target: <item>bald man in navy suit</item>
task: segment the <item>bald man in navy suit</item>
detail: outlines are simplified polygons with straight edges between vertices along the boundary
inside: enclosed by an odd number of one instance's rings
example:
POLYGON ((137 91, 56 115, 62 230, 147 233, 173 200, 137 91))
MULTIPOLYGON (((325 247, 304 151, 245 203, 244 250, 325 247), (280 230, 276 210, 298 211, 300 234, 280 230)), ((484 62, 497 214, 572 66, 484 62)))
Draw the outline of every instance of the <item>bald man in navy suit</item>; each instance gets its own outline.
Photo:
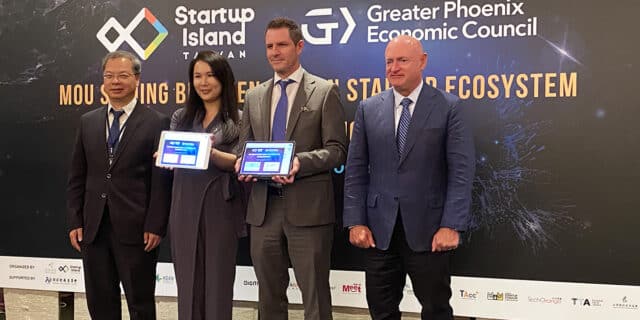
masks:
POLYGON ((453 313, 449 300, 451 296, 449 262, 452 251, 458 246, 461 232, 466 231, 470 211, 472 183, 475 167, 473 139, 469 125, 465 120, 457 97, 424 84, 422 73, 427 64, 427 56, 418 40, 408 36, 399 36, 389 42, 385 52, 386 75, 393 88, 363 101, 357 109, 347 161, 345 177, 344 225, 349 228, 350 243, 366 250, 366 292, 371 315, 374 320, 400 319, 399 304, 402 298, 406 275, 411 278, 414 293, 422 306, 422 319, 452 319, 453 313))

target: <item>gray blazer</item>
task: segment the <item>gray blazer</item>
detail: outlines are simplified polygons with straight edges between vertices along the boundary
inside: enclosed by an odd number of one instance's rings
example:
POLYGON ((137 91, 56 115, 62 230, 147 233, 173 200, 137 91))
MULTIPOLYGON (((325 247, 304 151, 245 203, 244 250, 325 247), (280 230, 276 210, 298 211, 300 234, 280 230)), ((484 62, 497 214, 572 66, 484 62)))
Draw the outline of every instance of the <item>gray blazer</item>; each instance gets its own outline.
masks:
MULTIPOLYGON (((292 224, 298 226, 311 226, 335 223, 335 208, 331 170, 343 164, 346 159, 347 142, 344 111, 335 85, 305 71, 290 112, 285 139, 295 141, 296 155, 300 162, 300 169, 293 184, 284 187, 284 192, 287 210, 287 220, 292 224)), ((270 141, 270 118, 271 98, 273 87, 273 78, 247 91, 241 124, 240 141, 241 147, 247 141, 270 141)), ((247 223, 258 226, 263 224, 266 211, 268 185, 266 181, 257 181, 253 186, 248 202, 247 223)))

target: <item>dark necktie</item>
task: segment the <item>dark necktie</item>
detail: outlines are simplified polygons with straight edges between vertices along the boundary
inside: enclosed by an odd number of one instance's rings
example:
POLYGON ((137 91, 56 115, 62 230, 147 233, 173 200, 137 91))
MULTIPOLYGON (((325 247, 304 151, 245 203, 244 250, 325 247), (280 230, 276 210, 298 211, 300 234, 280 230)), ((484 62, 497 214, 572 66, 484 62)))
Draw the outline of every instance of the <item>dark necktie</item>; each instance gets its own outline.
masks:
POLYGON ((288 104, 288 99, 287 95, 286 88, 289 84, 294 82, 294 80, 283 80, 277 81, 281 89, 281 94, 275 109, 272 127, 272 136, 271 134, 272 141, 281 141, 285 140, 286 134, 286 127, 288 104))
POLYGON ((402 112, 400 117, 398 126, 396 140, 399 154, 403 153, 406 142, 409 126, 411 118, 411 114, 408 106, 412 103, 412 100, 408 98, 404 98, 401 102, 402 107, 402 112))
POLYGON ((108 144, 110 154, 113 154, 118 143, 121 131, 120 130, 119 118, 125 113, 123 110, 117 111, 111 108, 111 112, 113 113, 113 120, 109 129, 108 144))

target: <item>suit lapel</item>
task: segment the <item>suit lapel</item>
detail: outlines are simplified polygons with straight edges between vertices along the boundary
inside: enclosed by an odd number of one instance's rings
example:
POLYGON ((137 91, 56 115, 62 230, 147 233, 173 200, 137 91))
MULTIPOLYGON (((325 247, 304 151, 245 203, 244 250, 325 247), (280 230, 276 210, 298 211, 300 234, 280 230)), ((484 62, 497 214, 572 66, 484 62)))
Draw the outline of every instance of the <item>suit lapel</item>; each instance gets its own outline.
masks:
POLYGON ((274 85, 273 84, 273 79, 270 79, 264 86, 264 90, 258 103, 260 109, 259 112, 261 118, 258 120, 260 121, 261 135, 256 136, 257 140, 270 141, 271 139, 270 131, 271 127, 271 98, 274 85))
POLYGON ((395 120, 394 109, 395 105, 394 98, 392 89, 380 94, 381 101, 382 100, 379 119, 379 125, 384 137, 385 141, 380 145, 385 146, 391 146, 392 150, 385 150, 386 153, 392 151, 395 155, 397 152, 397 147, 395 135, 395 120))
POLYGON ((108 163, 108 155, 107 138, 108 140, 107 131, 107 113, 108 107, 102 107, 100 111, 95 118, 95 125, 88 129, 91 131, 86 135, 89 137, 100 137, 99 142, 96 146, 102 155, 104 154, 105 163, 109 164, 108 163))
POLYGON ((117 145, 116 150, 115 156, 113 161, 112 166, 114 166, 118 160, 120 156, 124 151, 128 143, 133 137, 136 130, 142 122, 143 118, 143 114, 146 110, 142 109, 145 108, 138 102, 132 113, 126 121, 125 124, 124 131, 120 140, 117 145))
POLYGON ((287 125, 286 135, 285 140, 291 140, 291 137, 301 113, 303 108, 306 107, 306 104, 309 98, 312 94, 315 89, 315 80, 311 79, 308 79, 306 72, 302 76, 301 82, 297 91, 295 99, 292 104, 287 125))
POLYGON ((417 139, 420 134, 420 132, 427 122, 427 120, 433 109, 436 101, 433 98, 436 92, 425 84, 423 87, 418 98, 418 102, 415 107, 408 130, 407 139, 404 151, 400 156, 399 166, 406 159, 407 155, 411 150, 417 139))

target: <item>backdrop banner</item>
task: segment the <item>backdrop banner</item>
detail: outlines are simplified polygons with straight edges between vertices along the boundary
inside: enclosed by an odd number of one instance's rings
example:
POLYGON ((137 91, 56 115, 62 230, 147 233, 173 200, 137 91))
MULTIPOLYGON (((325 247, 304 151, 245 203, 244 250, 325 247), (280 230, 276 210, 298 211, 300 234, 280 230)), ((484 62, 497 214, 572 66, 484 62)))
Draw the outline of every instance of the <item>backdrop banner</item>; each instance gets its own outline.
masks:
MULTIPOLYGON (((453 258, 454 294, 452 301, 456 314, 500 318, 537 319, 597 319, 609 314, 620 320, 640 318, 639 242, 634 235, 640 225, 640 198, 635 194, 640 188, 640 125, 640 97, 633 77, 640 43, 630 37, 640 5, 637 1, 518 0, 326 1, 187 0, 169 1, 129 0, 97 1, 10 0, 0 2, 0 84, 0 187, 0 287, 33 287, 64 291, 64 286, 75 286, 72 291, 82 291, 81 262, 69 244, 65 215, 66 184, 72 146, 80 115, 108 103, 102 89, 101 59, 107 52, 122 49, 134 52, 143 62, 138 100, 168 115, 185 104, 188 91, 187 65, 199 50, 211 49, 228 58, 237 78, 238 100, 242 105, 246 91, 274 75, 265 58, 264 34, 267 21, 283 15, 299 22, 306 40, 301 62, 306 70, 337 83, 347 116, 346 129, 350 132, 357 103, 390 87, 384 75, 384 50, 390 38, 407 33, 421 40, 429 58, 423 81, 460 97, 471 115, 477 156, 473 195, 473 224, 453 258)), ((349 245, 346 231, 337 226, 334 244, 332 283, 335 305, 364 307, 363 252, 349 245)), ((255 301, 257 284, 251 267, 247 239, 241 240, 235 298, 255 301)), ((159 294, 176 294, 167 240, 162 244, 158 281, 170 287, 159 294)), ((335 186, 341 189, 344 166, 334 168, 335 186)), ((416 301, 402 303, 403 310, 418 311, 416 301)), ((342 205, 342 193, 335 195, 338 208, 342 205)), ((405 301, 413 300, 409 284, 405 301)))

